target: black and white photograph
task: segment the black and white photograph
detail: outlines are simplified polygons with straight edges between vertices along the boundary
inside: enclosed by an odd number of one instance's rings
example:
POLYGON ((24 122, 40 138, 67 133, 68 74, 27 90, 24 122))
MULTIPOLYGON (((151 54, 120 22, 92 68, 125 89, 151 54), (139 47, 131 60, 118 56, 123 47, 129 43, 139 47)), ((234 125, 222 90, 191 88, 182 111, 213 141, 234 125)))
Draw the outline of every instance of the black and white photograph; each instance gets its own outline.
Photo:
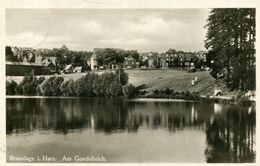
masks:
POLYGON ((5 8, 5 81, 5 101, 6 163, 94 163, 98 164, 113 163, 242 163, 256 163, 256 131, 256 8, 79 8, 5 8))

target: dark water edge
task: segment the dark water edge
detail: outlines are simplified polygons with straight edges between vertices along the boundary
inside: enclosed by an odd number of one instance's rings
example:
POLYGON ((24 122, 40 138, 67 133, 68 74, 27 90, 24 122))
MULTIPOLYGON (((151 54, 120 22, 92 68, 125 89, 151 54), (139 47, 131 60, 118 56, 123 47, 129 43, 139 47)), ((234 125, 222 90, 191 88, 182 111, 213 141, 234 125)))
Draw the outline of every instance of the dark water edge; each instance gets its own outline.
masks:
POLYGON ((152 97, 143 96, 145 97, 128 98, 123 96, 119 97, 89 97, 69 96, 35 96, 15 95, 6 95, 6 99, 13 98, 121 98, 126 100, 137 101, 152 101, 159 102, 157 101, 168 102, 172 101, 174 102, 178 101, 193 102, 198 102, 217 103, 228 104, 235 105, 240 104, 238 105, 245 106, 254 106, 255 108, 256 103, 255 99, 243 98, 234 98, 222 96, 210 96, 200 95, 199 97, 187 99, 183 98, 174 98, 162 96, 152 97))
POLYGON ((121 98, 7 98, 6 108, 7 157, 7 162, 10 162, 10 155, 23 156, 54 156, 57 160, 49 162, 65 162, 61 160, 64 152, 69 156, 73 156, 77 155, 84 156, 95 156, 102 155, 108 160, 104 162, 162 162, 185 163, 193 162, 198 163, 244 163, 255 162, 255 107, 246 107, 235 105, 219 104, 195 102, 167 101, 128 101, 121 98))

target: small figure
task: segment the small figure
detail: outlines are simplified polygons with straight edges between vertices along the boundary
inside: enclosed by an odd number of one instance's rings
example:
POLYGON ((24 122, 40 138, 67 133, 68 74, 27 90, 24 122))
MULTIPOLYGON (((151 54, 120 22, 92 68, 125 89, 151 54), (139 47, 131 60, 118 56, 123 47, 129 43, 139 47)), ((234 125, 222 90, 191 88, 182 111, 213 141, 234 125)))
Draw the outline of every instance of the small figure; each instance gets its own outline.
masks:
POLYGON ((195 79, 195 83, 197 83, 199 80, 198 76, 196 75, 195 79))
POLYGON ((195 84, 195 80, 192 80, 191 83, 193 87, 195 84))

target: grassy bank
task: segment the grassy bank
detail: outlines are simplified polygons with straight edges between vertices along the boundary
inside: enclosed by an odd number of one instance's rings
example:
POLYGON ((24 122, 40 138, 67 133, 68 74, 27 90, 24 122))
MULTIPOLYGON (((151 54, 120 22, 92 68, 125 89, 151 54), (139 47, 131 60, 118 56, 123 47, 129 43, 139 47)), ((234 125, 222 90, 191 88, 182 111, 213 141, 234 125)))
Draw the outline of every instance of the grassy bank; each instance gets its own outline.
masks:
POLYGON ((201 72, 191 73, 187 73, 187 71, 173 70, 133 70, 131 71, 127 71, 129 74, 129 82, 135 86, 139 86, 143 85, 145 90, 149 93, 155 90, 157 90, 174 89, 175 91, 179 91, 186 92, 184 91, 194 92, 198 92, 201 94, 206 94, 209 92, 213 91, 215 85, 215 81, 213 77, 207 71, 201 72), (193 86, 191 84, 191 80, 195 78, 197 75, 200 79, 200 81, 199 82, 193 86))
POLYGON ((225 90, 225 86, 215 81, 207 71, 192 73, 187 73, 186 71, 172 70, 128 70, 119 72, 118 70, 115 72, 103 72, 78 73, 55 76, 39 76, 35 77, 31 76, 23 77, 7 77, 7 95, 26 95, 33 96, 37 95, 44 96, 71 96, 75 97, 78 96, 85 97, 83 96, 92 97, 118 97, 123 96, 131 98, 143 98, 166 99, 175 99, 191 101, 190 100, 196 101, 234 103, 241 103, 244 105, 249 105, 254 102, 246 98, 244 99, 236 99, 229 91, 225 90), (220 89, 224 90, 225 96, 213 96, 214 89, 220 89), (191 84, 191 80, 197 76, 200 80, 194 85, 191 84))
MULTIPOLYGON (((129 83, 133 84, 135 86, 143 86, 146 91, 150 92, 157 89, 173 89, 176 91, 183 91, 198 92, 203 95, 209 94, 207 93, 213 94, 213 90, 216 86, 214 78, 210 75, 208 71, 192 73, 187 73, 186 71, 172 70, 124 70, 128 73, 129 79, 129 83), (202 80, 193 86, 191 84, 191 80, 195 78, 196 75, 202 80)), ((82 77, 86 73, 72 73, 74 74, 70 74, 58 75, 62 77, 63 77, 65 81, 71 79, 76 80, 82 77)), ((13 80, 19 84, 23 78, 24 77, 18 76, 7 76, 7 81, 13 80)), ((47 78, 51 76, 45 76, 47 78)), ((101 73, 103 72, 99 72, 97 73, 101 73)), ((39 77, 41 76, 36 76, 39 77)))

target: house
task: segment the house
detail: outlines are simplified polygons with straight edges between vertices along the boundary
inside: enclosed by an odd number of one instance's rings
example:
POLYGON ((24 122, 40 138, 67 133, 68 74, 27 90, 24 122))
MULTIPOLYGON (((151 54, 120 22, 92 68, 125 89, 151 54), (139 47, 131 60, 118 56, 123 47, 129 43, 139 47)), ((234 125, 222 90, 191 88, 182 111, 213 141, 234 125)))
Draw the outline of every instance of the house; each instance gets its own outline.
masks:
POLYGON ((82 71, 82 66, 78 66, 74 68, 74 72, 79 73, 83 72, 82 71))
POLYGON ((159 65, 161 69, 167 69, 168 67, 168 62, 165 60, 167 59, 161 58, 159 60, 159 65))
POLYGON ((125 56, 124 61, 123 67, 126 68, 130 69, 131 68, 135 68, 139 67, 139 62, 138 62, 131 56, 127 57, 126 58, 125 56))
POLYGON ((52 63, 54 62, 50 61, 46 63, 45 62, 44 66, 50 69, 51 73, 55 73, 56 71, 56 66, 52 63))
POLYGON ((6 61, 6 75, 9 76, 23 76, 27 74, 32 73, 35 75, 42 75, 43 71, 43 65, 33 63, 25 62, 10 62, 6 61))
POLYGON ((147 61, 149 58, 148 53, 140 53, 139 60, 143 62, 147 61))
POLYGON ((93 53, 88 62, 88 63, 91 68, 91 70, 97 70, 98 69, 97 60, 97 56, 96 52, 100 49, 95 49, 94 48, 93 53))
POLYGON ((56 57, 48 57, 44 59, 41 58, 41 56, 36 56, 35 63, 37 62, 37 64, 41 64, 46 67, 50 69, 51 73, 55 73, 56 72, 57 62, 56 57))
POLYGON ((38 64, 42 64, 43 63, 43 59, 40 55, 36 55, 38 56, 35 56, 35 63, 38 64))
POLYGON ((55 57, 48 57, 49 61, 51 61, 56 67, 57 59, 56 57, 55 57))
POLYGON ((157 52, 148 52, 144 53, 140 53, 141 60, 144 65, 144 63, 146 64, 148 68, 155 68, 159 65, 158 63, 159 53, 157 52))
POLYGON ((22 59, 23 55, 23 54, 22 50, 17 47, 11 47, 11 49, 13 53, 14 56, 18 58, 16 59, 22 59))
POLYGON ((106 67, 109 69, 118 69, 123 68, 123 64, 121 63, 117 64, 111 64, 106 67))
POLYGON ((57 59, 56 57, 46 57, 46 58, 42 60, 43 65, 44 64, 50 62, 52 62, 56 67, 57 59))
POLYGON ((184 58, 183 62, 184 60, 184 67, 187 69, 194 69, 195 68, 193 60, 192 54, 185 54, 184 58))
POLYGON ((153 69, 155 69, 156 68, 158 63, 157 58, 153 57, 150 57, 148 60, 148 68, 153 69))
POLYGON ((194 54, 196 54, 196 58, 197 57, 204 60, 205 62, 206 60, 206 53, 203 51, 199 51, 194 54))
POLYGON ((72 65, 72 64, 68 65, 67 65, 63 71, 65 72, 63 73, 72 73, 74 68, 72 65))

